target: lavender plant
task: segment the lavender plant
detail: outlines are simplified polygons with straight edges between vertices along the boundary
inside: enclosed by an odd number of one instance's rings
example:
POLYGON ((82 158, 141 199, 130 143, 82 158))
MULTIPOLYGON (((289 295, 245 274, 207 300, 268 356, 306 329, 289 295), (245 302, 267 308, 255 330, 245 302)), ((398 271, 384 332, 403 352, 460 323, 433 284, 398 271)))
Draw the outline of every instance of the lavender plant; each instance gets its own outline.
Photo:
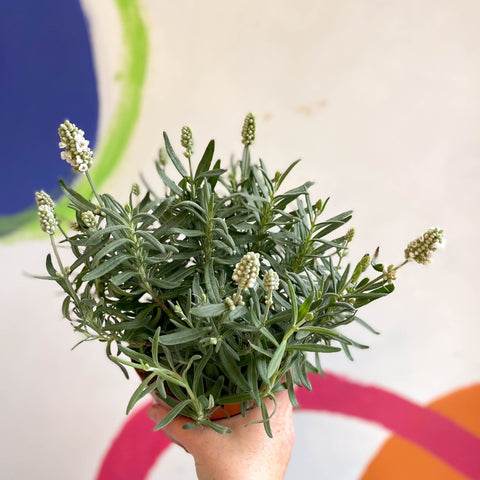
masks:
POLYGON ((397 266, 378 263, 378 251, 371 257, 367 254, 354 266, 343 263, 354 234, 353 228, 339 233, 351 218, 350 211, 325 219, 326 200, 312 201, 309 192, 310 182, 284 192, 281 186, 298 161, 271 177, 263 162, 252 163, 250 148, 255 138, 255 119, 248 113, 242 129, 243 157, 225 170, 219 160, 215 161, 213 139, 193 169, 193 136, 189 127, 182 128, 181 142, 188 167, 177 156, 166 133, 156 166, 165 191, 159 194, 148 187, 140 199, 140 186, 133 184, 126 206, 107 193, 97 194, 89 173, 94 158, 82 131, 66 120, 59 128, 61 155, 78 173, 85 174, 92 187, 92 198, 86 198, 60 180, 75 218, 74 232, 67 234, 56 220, 53 202, 45 192, 36 193, 41 228, 50 236, 55 260, 49 254, 46 260, 47 278, 56 281, 65 293, 61 311, 86 341, 97 340, 105 344, 107 356, 128 376, 126 365, 137 370, 143 379, 128 403, 127 412, 143 397, 152 392, 172 407, 170 412, 156 428, 161 428, 181 414, 191 419, 186 428, 204 424, 223 434, 229 430, 209 418, 220 406, 240 402, 243 414, 253 403, 261 408, 266 434, 271 435, 265 398, 275 399, 275 393, 286 388, 293 406, 297 404, 294 385, 311 388, 307 372, 321 373, 321 355, 342 351, 352 360, 351 348, 368 348, 339 332, 338 327, 355 322, 370 328, 358 315, 358 309, 392 292, 396 271, 410 261, 426 264, 443 238, 442 230, 432 229, 406 247, 404 259, 397 266), (59 229, 73 255, 74 261, 65 267, 59 254, 54 236, 59 229), (164 168, 170 161, 179 173, 179 181, 172 180, 164 168))

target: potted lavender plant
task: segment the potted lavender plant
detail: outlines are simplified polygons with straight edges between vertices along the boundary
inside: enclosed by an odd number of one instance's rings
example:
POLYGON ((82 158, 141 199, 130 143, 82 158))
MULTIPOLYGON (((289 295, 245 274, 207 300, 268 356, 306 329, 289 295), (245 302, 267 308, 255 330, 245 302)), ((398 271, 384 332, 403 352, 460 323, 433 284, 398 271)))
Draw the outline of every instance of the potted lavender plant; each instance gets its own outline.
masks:
POLYGON ((181 141, 187 166, 176 154, 166 133, 156 166, 165 191, 156 193, 147 185, 141 197, 139 185, 133 185, 126 205, 107 193, 97 193, 89 173, 94 158, 82 131, 67 120, 59 127, 61 157, 89 180, 93 194, 89 199, 60 181, 75 219, 73 232, 67 234, 56 217, 54 203, 44 191, 36 194, 41 227, 50 237, 55 257, 46 256, 47 279, 54 280, 65 292, 61 312, 84 337, 82 341, 97 340, 105 345, 108 357, 128 376, 127 367, 133 367, 143 379, 128 403, 127 412, 144 396, 151 393, 172 407, 170 412, 156 428, 161 428, 181 414, 191 419, 184 428, 204 425, 224 434, 229 429, 212 421, 220 416, 242 413, 254 405, 261 407, 265 431, 271 436, 265 398, 275 399, 275 393, 286 388, 291 402, 296 406, 295 385, 311 389, 307 372, 321 373, 321 356, 342 351, 351 359, 351 348, 366 348, 337 329, 353 322, 368 326, 358 315, 362 306, 392 293, 396 271, 412 260, 425 265, 443 239, 443 232, 435 227, 407 246, 400 264, 385 266, 378 262, 378 250, 353 265, 344 261, 355 230, 346 228, 352 212, 326 217, 327 201, 310 199, 311 181, 285 192, 282 185, 298 161, 270 177, 264 162, 252 163, 250 149, 255 137, 255 118, 249 113, 242 128, 243 158, 226 168, 214 156, 214 140, 210 142, 194 169, 192 132, 187 126, 182 129, 181 141), (74 260, 67 266, 59 255, 55 233, 61 230, 61 242, 72 251, 74 260), (177 169, 179 181, 172 179, 164 169, 169 161, 177 169))

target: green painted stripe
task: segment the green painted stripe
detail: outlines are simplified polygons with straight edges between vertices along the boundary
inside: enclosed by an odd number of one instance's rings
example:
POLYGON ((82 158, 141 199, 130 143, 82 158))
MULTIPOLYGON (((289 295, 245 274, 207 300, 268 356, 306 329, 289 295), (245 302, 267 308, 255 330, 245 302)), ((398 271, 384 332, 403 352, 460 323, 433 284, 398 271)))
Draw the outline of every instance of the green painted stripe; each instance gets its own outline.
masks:
MULTIPOLYGON (((120 16, 122 26, 123 42, 125 47, 123 67, 119 80, 121 87, 118 102, 105 136, 95 153, 94 164, 90 173, 96 187, 100 187, 117 166, 125 152, 132 135, 139 116, 142 99, 142 92, 146 74, 148 55, 148 39, 146 27, 141 17, 139 5, 137 0, 115 0, 120 16)), ((7 240, 15 240, 39 235, 43 233, 40 229, 37 218, 36 209, 29 209, 18 214, 0 218, 0 236, 10 235, 7 240)), ((68 202, 67 198, 62 198, 56 205, 57 218, 72 219, 72 212, 68 207, 68 202)), ((90 196, 91 192, 86 178, 82 175, 80 180, 75 185, 75 189, 85 196, 90 196)))

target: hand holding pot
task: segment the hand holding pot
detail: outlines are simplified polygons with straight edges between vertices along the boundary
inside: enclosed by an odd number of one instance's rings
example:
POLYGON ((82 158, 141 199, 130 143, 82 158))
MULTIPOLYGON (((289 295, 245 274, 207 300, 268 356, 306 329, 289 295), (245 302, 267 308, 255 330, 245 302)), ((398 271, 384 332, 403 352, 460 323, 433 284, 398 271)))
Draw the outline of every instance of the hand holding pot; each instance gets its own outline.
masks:
MULTIPOLYGON (((263 419, 259 408, 248 410, 245 418, 239 415, 216 422, 232 429, 232 434, 221 435, 209 428, 196 427, 192 430, 185 430, 181 427, 188 419, 181 417, 175 419, 163 429, 165 434, 194 457, 198 480, 280 480, 284 478, 294 441, 294 431, 292 417, 292 406, 289 400, 287 392, 283 391, 276 395, 277 403, 277 410, 270 422, 273 438, 267 437, 262 423, 245 426, 248 423, 263 419)), ((155 404, 148 410, 148 415, 154 422, 159 423, 168 412, 169 408, 160 404, 155 404)), ((267 400, 266 404, 269 412, 273 411, 274 406, 272 400, 267 400)))

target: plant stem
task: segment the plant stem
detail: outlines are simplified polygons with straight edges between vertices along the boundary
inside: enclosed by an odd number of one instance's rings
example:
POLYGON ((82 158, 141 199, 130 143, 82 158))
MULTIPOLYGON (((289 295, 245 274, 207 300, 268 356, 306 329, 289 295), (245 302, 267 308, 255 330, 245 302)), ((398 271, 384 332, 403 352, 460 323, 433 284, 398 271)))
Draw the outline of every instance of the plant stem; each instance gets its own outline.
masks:
POLYGON ((78 296, 72 286, 68 278, 67 272, 64 267, 57 249, 54 239, 54 235, 50 235, 50 239, 53 250, 59 267, 68 289, 70 290, 70 293, 76 304, 77 308, 80 308, 80 300, 78 296))
MULTIPOLYGON (((374 284, 383 278, 383 272, 382 274, 378 276, 370 281, 364 286, 355 292, 356 293, 360 293, 362 292, 370 286, 374 284)), ((392 270, 396 270, 395 271, 402 267, 408 263, 408 260, 405 260, 405 261, 398 265, 393 268, 392 270)))
POLYGON ((101 198, 97 192, 95 188, 92 180, 88 170, 85 173, 87 179, 96 198, 98 202, 100 207, 104 206, 103 202, 101 198))

